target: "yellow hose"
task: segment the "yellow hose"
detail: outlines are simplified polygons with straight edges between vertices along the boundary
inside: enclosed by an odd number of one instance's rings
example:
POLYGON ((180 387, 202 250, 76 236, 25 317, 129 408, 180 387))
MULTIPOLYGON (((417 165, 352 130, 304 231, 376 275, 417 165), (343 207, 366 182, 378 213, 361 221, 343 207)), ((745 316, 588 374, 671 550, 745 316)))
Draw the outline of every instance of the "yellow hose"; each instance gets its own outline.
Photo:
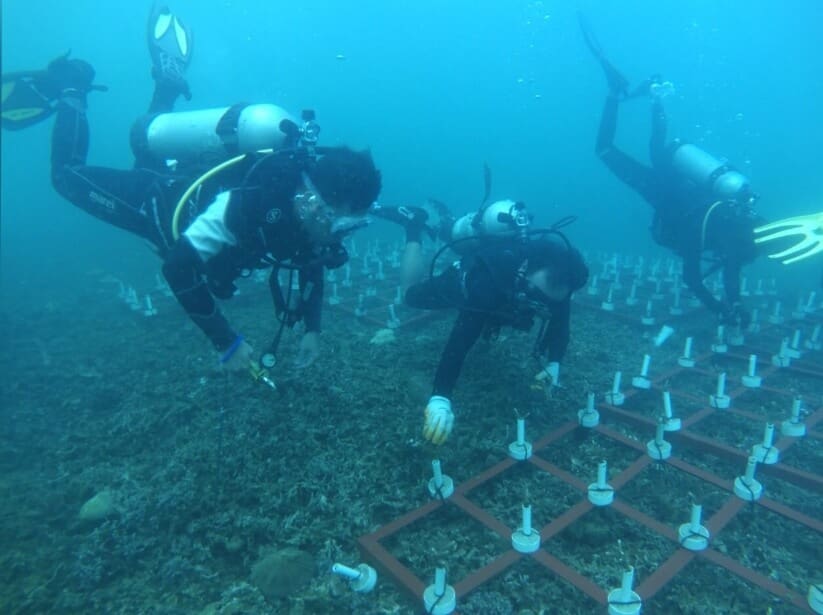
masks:
MULTIPOLYGON (((183 210, 183 207, 193 193, 206 181, 218 173, 244 159, 247 154, 242 154, 223 162, 216 166, 210 169, 195 180, 183 194, 180 198, 175 208, 172 223, 172 233, 174 240, 179 240, 179 220, 183 210)), ((274 150, 270 148, 268 149, 260 150, 256 153, 268 154, 274 150)))

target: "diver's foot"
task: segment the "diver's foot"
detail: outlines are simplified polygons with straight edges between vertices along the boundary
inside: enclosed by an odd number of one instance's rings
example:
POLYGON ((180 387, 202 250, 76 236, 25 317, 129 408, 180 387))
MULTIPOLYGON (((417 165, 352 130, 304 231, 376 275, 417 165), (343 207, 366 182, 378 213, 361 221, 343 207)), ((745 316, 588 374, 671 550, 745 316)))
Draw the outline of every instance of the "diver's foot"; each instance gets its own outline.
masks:
POLYGON ((612 64, 603 58, 601 58, 601 65, 605 74, 610 94, 620 99, 625 98, 628 94, 629 82, 612 64))
POLYGON ((429 216, 425 209, 418 207, 411 206, 391 207, 385 207, 381 206, 373 209, 373 213, 377 216, 400 225, 405 229, 407 237, 407 242, 422 242, 422 234, 425 230, 431 237, 433 231, 426 225, 429 216))
POLYGON ((149 19, 147 36, 149 49, 152 61, 152 76, 156 83, 157 89, 162 91, 166 95, 183 95, 187 100, 191 100, 191 93, 185 75, 192 56, 192 35, 190 30, 173 14, 167 6, 163 5, 152 11, 149 19))
POLYGON ((452 230, 456 219, 446 204, 434 198, 429 198, 428 203, 432 206, 439 216, 439 220, 435 228, 429 231, 433 240, 438 238, 447 243, 452 240, 452 230))
POLYGON ((57 58, 49 63, 42 83, 38 84, 42 93, 52 99, 57 99, 65 96, 72 97, 83 97, 93 89, 93 83, 95 76, 95 70, 88 62, 78 59, 69 59, 67 54, 57 58))

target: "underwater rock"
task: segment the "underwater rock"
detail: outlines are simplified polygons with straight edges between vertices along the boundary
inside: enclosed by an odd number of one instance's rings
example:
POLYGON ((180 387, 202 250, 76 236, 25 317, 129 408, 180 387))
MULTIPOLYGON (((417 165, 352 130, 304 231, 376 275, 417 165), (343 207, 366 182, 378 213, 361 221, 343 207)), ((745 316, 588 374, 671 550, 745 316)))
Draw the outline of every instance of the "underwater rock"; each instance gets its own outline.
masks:
POLYGON ((393 342, 397 339, 396 338, 395 333, 393 329, 385 328, 377 331, 371 339, 369 344, 378 345, 382 345, 393 342))
POLYGON ((314 561, 310 554, 295 548, 287 547, 287 548, 273 552, 260 559, 252 568, 251 581, 268 600, 284 597, 290 595, 308 583, 314 575, 314 561))
POLYGON ((113 516, 116 512, 113 495, 111 491, 107 489, 99 492, 83 504, 78 514, 78 518, 83 521, 90 521, 92 522, 101 521, 108 517, 113 516))

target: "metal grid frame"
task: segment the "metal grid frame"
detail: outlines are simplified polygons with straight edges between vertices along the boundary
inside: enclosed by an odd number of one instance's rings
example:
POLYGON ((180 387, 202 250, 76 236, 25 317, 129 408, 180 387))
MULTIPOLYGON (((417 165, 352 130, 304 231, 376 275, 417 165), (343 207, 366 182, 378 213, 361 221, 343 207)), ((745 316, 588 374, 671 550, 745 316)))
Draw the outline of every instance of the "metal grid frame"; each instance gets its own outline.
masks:
MULTIPOLYGON (((765 496, 752 503, 745 502, 733 494, 733 478, 721 477, 674 456, 664 461, 655 461, 647 455, 644 443, 627 437, 612 427, 600 425, 593 430, 609 439, 637 452, 637 459, 609 481, 617 493, 611 508, 677 545, 677 549, 650 575, 634 589, 645 602, 669 584, 694 558, 700 558, 725 570, 801 609, 811 612, 804 596, 777 581, 746 566, 711 547, 695 553, 679 546, 677 529, 661 523, 620 498, 620 489, 651 464, 664 463, 681 472, 685 472, 726 492, 727 496, 721 509, 704 521, 714 540, 746 505, 758 506, 789 519, 813 531, 823 534, 823 522, 765 496)), ((595 507, 586 499, 587 483, 541 457, 542 451, 580 427, 577 421, 570 421, 544 435, 533 444, 533 455, 524 462, 506 458, 456 486, 453 494, 444 500, 431 500, 373 532, 359 537, 358 542, 365 559, 387 575, 423 609, 421 600, 426 584, 396 558, 382 543, 405 528, 444 507, 453 507, 509 542, 513 529, 466 497, 475 489, 502 474, 517 464, 526 463, 560 480, 580 493, 579 502, 538 529, 543 542, 558 534, 595 507)), ((458 600, 515 565, 521 558, 530 557, 551 574, 562 579, 601 605, 607 605, 607 591, 542 547, 537 552, 524 556, 510 547, 488 563, 453 583, 458 600)), ((763 417, 742 409, 717 410, 687 391, 671 389, 671 394, 701 402, 701 408, 684 419, 682 431, 667 433, 676 451, 681 447, 710 454, 745 467, 749 453, 696 433, 690 429, 720 411, 763 422, 763 417)), ((819 494, 823 492, 823 477, 779 463, 774 465, 757 465, 761 474, 776 477, 819 494)), ((649 434, 654 434, 656 422, 651 418, 604 403, 597 406, 602 416, 649 434)), ((777 370, 818 379, 823 386, 823 369, 807 361, 799 360, 786 368, 769 367, 759 370, 765 384, 777 370)), ((651 380, 653 389, 662 391, 661 384, 682 373, 713 377, 707 370, 677 366, 651 380)), ((823 433, 817 426, 823 419, 823 405, 814 409, 806 419, 807 438, 823 441, 823 433)), ((799 439, 782 436, 774 445, 783 452, 794 446, 799 439)), ((734 400, 754 394, 753 390, 740 386, 726 392, 734 400)), ((794 393, 765 385, 760 389, 786 397, 788 406, 794 393)), ((725 355, 730 360, 745 363, 748 356, 733 352, 725 355)), ((633 314, 612 311, 611 316, 621 319, 635 319, 633 314)), ((588 310, 598 308, 585 300, 575 302, 588 310)), ((625 393, 627 405, 638 391, 628 389, 625 393)), ((769 340, 770 332, 766 329, 757 341, 769 340)), ((696 358, 698 365, 709 357, 709 353, 696 358)), ((425 318, 420 317, 402 324, 406 326, 425 318)))

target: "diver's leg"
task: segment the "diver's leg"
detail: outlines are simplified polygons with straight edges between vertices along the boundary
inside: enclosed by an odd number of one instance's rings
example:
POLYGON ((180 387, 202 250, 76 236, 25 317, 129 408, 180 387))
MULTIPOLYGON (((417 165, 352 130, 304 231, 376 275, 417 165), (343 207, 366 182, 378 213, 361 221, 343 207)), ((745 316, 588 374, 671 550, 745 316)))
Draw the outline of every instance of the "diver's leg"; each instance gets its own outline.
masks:
POLYGON ((459 265, 455 264, 442 273, 436 276, 417 283, 410 286, 405 293, 405 302, 408 306, 419 309, 442 309, 460 307, 465 303, 465 297, 463 291, 463 272, 459 265))
POLYGON ((191 93, 185 77, 186 70, 191 60, 193 47, 191 31, 164 5, 159 6, 155 5, 149 17, 147 32, 147 41, 152 63, 152 76, 155 86, 147 114, 138 118, 132 126, 130 140, 135 159, 135 168, 163 172, 167 169, 165 161, 154 156, 149 149, 146 136, 149 126, 157 114, 172 112, 179 96, 184 96, 187 100, 191 100, 191 93))
POLYGON ((617 118, 619 102, 617 97, 610 94, 606 99, 602 114, 596 142, 596 153, 600 157, 613 148, 613 143, 617 127, 617 118))
POLYGON ((659 98, 654 98, 652 104, 651 112, 652 118, 652 129, 650 141, 650 157, 652 165, 655 169, 660 169, 665 165, 666 159, 666 151, 665 144, 667 129, 667 118, 662 103, 659 98))
POLYGON ((171 112, 178 96, 183 95, 187 100, 191 100, 191 93, 185 77, 185 73, 191 61, 193 48, 193 40, 191 32, 176 15, 172 14, 166 5, 155 5, 149 17, 147 32, 147 40, 152 62, 152 76, 155 81, 155 90, 149 109, 149 113, 171 112))
POLYGON ((78 101, 65 98, 58 103, 57 115, 52 135, 51 172, 52 183, 56 191, 72 203, 99 219, 148 239, 159 246, 163 244, 157 222, 157 204, 162 201, 157 174, 147 171, 128 171, 85 166, 89 142, 89 129, 85 111, 78 101))
POLYGON ((724 264, 722 275, 723 276, 724 290, 726 301, 728 305, 733 305, 740 301, 740 288, 741 284, 740 280, 743 262, 731 256, 724 264))
POLYGON ((711 311, 717 314, 721 313, 723 308, 723 304, 715 298, 712 294, 706 287, 703 280, 703 274, 701 268, 701 256, 699 250, 693 250, 688 253, 683 255, 683 281, 700 302, 711 311))
POLYGON ((422 246, 422 242, 407 241, 402 257, 401 264, 401 286, 406 289, 422 280, 425 274, 425 266, 422 246))
POLYGON ((615 96, 609 95, 606 100, 601 118, 596 144, 596 152, 598 156, 604 163, 617 177, 651 202, 655 200, 654 188, 655 184, 654 170, 635 160, 614 146, 613 142, 616 131, 618 106, 619 102, 615 96))
POLYGON ((425 266, 422 248, 423 235, 424 231, 431 236, 435 233, 426 223, 428 219, 428 214, 424 209, 417 207, 375 207, 372 211, 374 215, 403 226, 406 233, 406 242, 401 262, 401 284, 405 289, 421 281, 425 273, 425 266))

